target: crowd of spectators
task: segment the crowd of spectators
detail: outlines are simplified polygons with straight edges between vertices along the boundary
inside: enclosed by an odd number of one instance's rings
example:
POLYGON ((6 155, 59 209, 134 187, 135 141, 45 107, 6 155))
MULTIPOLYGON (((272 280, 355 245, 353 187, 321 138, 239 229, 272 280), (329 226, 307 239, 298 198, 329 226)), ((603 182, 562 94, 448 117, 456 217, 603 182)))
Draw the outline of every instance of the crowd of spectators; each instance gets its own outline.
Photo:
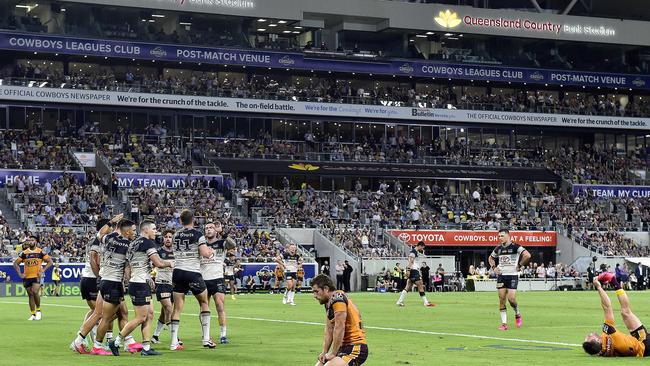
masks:
POLYGON ((78 171, 82 168, 74 156, 73 152, 99 152, 112 167, 113 171, 164 173, 193 173, 193 163, 189 154, 184 154, 182 139, 168 136, 164 126, 155 123, 146 127, 147 135, 132 134, 120 126, 112 133, 100 133, 97 125, 89 122, 78 128, 72 127, 68 119, 57 122, 56 134, 50 134, 43 131, 41 126, 26 130, 0 130, 0 167, 6 169, 21 169, 78 171))
POLYGON ((73 155, 73 146, 70 141, 53 136, 44 134, 36 130, 4 130, 0 132, 0 167, 7 169, 17 169, 66 170, 77 169, 78 167, 73 155))
POLYGON ((548 168, 573 183, 628 184, 636 178, 632 172, 634 170, 645 170, 648 165, 648 155, 646 149, 638 148, 628 153, 620 153, 614 149, 605 150, 597 149, 590 145, 586 145, 576 149, 570 146, 563 146, 556 150, 547 151, 544 157, 548 168))
POLYGON ((335 135, 329 134, 319 137, 311 133, 306 133, 303 141, 275 140, 261 130, 256 139, 230 138, 204 139, 197 142, 196 147, 205 158, 256 158, 319 161, 353 161, 387 163, 434 164, 527 167, 544 167, 543 149, 512 149, 494 144, 485 143, 481 145, 473 142, 459 139, 452 139, 443 140, 439 138, 429 142, 413 137, 394 136, 378 138, 371 136, 358 136, 358 142, 341 142, 335 135))
POLYGON ((26 179, 16 178, 14 184, 16 191, 11 200, 15 208, 20 206, 24 211, 25 225, 29 219, 34 225, 44 227, 66 227, 84 225, 94 225, 99 218, 108 216, 111 209, 107 195, 96 175, 90 174, 87 178, 87 182, 81 183, 74 175, 64 174, 63 176, 52 181, 48 180, 38 185, 26 179))
POLYGON ((650 247, 644 246, 640 246, 632 239, 621 234, 620 232, 612 230, 600 232, 599 231, 591 232, 583 230, 573 236, 574 240, 580 244, 594 252, 608 256, 644 257, 650 256, 650 247))
MULTIPOLYGON (((546 264, 543 263, 529 262, 529 264, 520 269, 520 274, 521 278, 535 278, 549 280, 564 278, 579 278, 583 276, 575 267, 560 263, 554 264, 550 262, 546 264)), ((479 265, 470 265, 468 272, 468 279, 480 280, 497 278, 497 273, 492 269, 486 266, 482 260, 479 265)))

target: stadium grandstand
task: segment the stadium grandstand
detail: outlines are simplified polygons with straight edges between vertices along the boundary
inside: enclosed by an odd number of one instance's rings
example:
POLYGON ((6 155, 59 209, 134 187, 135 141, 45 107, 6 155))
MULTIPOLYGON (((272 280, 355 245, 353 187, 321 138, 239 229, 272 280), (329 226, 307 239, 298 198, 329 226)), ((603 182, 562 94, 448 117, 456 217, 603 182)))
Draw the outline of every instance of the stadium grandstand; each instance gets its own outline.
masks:
MULTIPOLYGON (((94 271, 89 243, 103 236, 104 219, 120 218, 164 253, 164 232, 187 233, 187 209, 193 213, 193 224, 208 240, 208 227, 218 227, 220 266, 221 277, 230 276, 228 298, 217 300, 222 344, 227 347, 223 304, 236 315, 230 328, 254 327, 245 321, 266 321, 259 334, 276 325, 297 326, 308 318, 274 319, 281 311, 270 306, 284 292, 283 304, 295 305, 291 291, 292 261, 301 262, 296 290, 320 296, 312 282, 320 273, 331 277, 373 322, 366 332, 407 331, 398 322, 381 324, 372 309, 373 301, 413 290, 421 278, 425 304, 441 311, 469 299, 459 292, 490 293, 489 309, 496 310, 494 291, 502 281, 505 255, 497 255, 504 231, 517 246, 515 288, 543 297, 522 296, 522 304, 536 299, 540 308, 551 306, 549 290, 594 290, 594 278, 615 289, 646 290, 650 282, 650 14, 638 1, 444 0, 265 0, 10 0, 0 3, 0 283, 0 314, 22 318, 23 302, 6 302, 4 298, 34 296, 16 270, 32 251, 31 240, 57 265, 40 274, 49 297, 43 300, 44 320, 59 307, 80 321, 82 269, 94 271), (157 226, 157 235, 146 234, 148 225, 157 226)), ((480 351, 497 358, 511 348, 488 343, 507 340, 545 346, 574 350, 585 336, 571 333, 555 338, 532 333, 505 339, 495 332, 478 334, 480 351)), ((432 357, 404 340, 412 361, 369 344, 369 365, 430 364, 432 357)), ((445 361, 461 365, 475 362, 456 337, 476 330, 458 327, 442 335, 445 361)), ((295 364, 340 365, 347 356, 308 355, 304 349, 289 359, 295 364)), ((283 363, 268 334, 253 343, 260 353, 270 352, 271 362, 251 354, 250 365, 283 363)), ((66 344, 47 344, 59 362, 74 362, 66 344)), ((172 350, 179 350, 177 317, 160 323, 172 331, 172 350)), ((54 334, 72 339, 77 329, 65 319, 54 334)), ((164 354, 180 364, 194 363, 193 354, 164 354)), ((377 334, 391 347, 403 347, 395 334, 377 334)), ((199 333, 184 321, 183 332, 196 342, 199 333)), ((203 347, 219 348, 203 327, 203 347)), ((410 314, 409 321, 427 323, 427 316, 410 314)), ((562 324, 557 315, 554 326, 584 328, 584 324, 562 324)), ((312 350, 322 341, 322 333, 309 339, 312 350)), ((125 257, 137 264, 137 245, 125 257)), ((419 329, 412 332, 446 332, 450 329, 419 329)), ((481 320, 480 327, 492 327, 495 319, 481 320)), ((97 353, 110 355, 114 342, 97 353)), ((571 354, 576 363, 588 356, 571 354)), ((307 306, 308 300, 297 297, 297 304, 307 306)), ((534 328, 533 316, 524 327, 534 328)), ((547 355, 535 354, 541 364, 547 355)))

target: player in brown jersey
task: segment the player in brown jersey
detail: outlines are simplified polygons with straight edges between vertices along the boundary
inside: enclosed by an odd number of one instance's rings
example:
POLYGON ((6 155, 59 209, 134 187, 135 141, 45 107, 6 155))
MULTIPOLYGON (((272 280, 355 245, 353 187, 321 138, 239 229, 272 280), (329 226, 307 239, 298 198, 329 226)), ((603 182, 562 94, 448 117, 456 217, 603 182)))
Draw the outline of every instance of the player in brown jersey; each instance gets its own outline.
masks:
POLYGON ((326 315, 326 324, 322 351, 315 366, 358 366, 363 364, 368 356, 368 348, 359 310, 343 291, 337 290, 330 277, 322 274, 312 279, 311 284, 314 298, 325 307, 326 315))
POLYGON ((647 357, 650 353, 650 340, 647 336, 647 331, 639 319, 632 311, 630 307, 629 298, 612 273, 605 272, 593 281, 595 287, 599 294, 604 314, 604 322, 601 334, 593 332, 587 335, 583 344, 583 348, 588 354, 606 357, 647 357), (614 288, 619 302, 621 306, 621 314, 625 327, 630 331, 630 335, 623 333, 616 328, 611 300, 602 287, 601 282, 610 282, 614 288))

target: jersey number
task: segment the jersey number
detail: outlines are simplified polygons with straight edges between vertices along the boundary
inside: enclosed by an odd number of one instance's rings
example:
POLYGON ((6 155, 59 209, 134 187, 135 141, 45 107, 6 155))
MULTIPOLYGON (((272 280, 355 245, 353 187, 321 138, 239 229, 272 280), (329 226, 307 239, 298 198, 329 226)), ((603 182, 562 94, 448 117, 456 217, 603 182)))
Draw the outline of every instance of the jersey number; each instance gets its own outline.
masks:
POLYGON ((189 251, 190 249, 190 241, 191 240, 187 239, 182 240, 177 238, 177 239, 174 240, 176 248, 176 250, 180 251, 181 249, 181 245, 182 243, 185 247, 185 249, 183 250, 189 251))

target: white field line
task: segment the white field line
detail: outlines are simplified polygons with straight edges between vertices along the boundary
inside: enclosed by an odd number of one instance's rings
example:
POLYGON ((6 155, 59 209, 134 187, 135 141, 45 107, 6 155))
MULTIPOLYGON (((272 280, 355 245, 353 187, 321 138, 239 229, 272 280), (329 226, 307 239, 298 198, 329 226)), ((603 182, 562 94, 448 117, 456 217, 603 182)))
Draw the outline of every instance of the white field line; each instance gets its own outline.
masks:
MULTIPOLYGON (((365 329, 380 330, 394 332, 398 332, 420 334, 435 335, 451 337, 458 337, 480 339, 504 341, 513 342, 535 344, 551 345, 575 347, 581 347, 581 344, 576 344, 560 342, 533 340, 499 337, 487 336, 470 334, 439 332, 386 327, 368 326, 364 326, 365 329)), ((324 326, 324 323, 301 321, 283 320, 252 317, 244 317, 228 316, 229 319, 234 319, 250 321, 255 321, 279 323, 324 326)), ((47 304, 47 307, 61 307, 68 308, 87 309, 87 306, 83 306, 59 304, 47 304)), ((27 305, 27 302, 0 301, 0 304, 12 304, 27 305)), ((196 314, 190 314, 182 313, 186 316, 199 316, 196 314)))

